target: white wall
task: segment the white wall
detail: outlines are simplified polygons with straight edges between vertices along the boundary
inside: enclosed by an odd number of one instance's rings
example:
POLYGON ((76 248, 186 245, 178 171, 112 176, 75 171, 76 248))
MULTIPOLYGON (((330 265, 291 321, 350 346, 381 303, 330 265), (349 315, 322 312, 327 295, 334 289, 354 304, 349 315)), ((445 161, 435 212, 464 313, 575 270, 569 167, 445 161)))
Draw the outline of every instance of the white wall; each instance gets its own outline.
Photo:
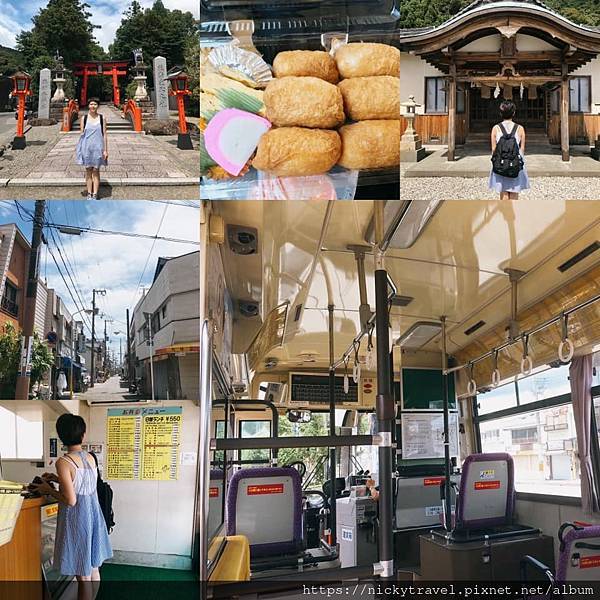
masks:
MULTIPOLYGON (((441 71, 433 67, 420 58, 406 53, 401 53, 400 70, 400 98, 401 102, 407 101, 410 95, 414 95, 416 103, 422 105, 416 109, 418 114, 423 114, 425 111, 425 100, 424 96, 425 88, 425 77, 432 77, 445 75, 441 71)), ((404 114, 405 109, 401 110, 404 114)))
MULTIPOLYGON (((193 515, 196 481, 196 465, 183 466, 179 465, 179 479, 175 481, 126 481, 108 480, 114 492, 113 506, 116 525, 111 537, 113 550, 120 551, 175 555, 191 557, 193 532, 193 515)), ((163 401, 150 406, 183 406, 183 425, 181 437, 180 456, 182 452, 197 452, 199 421, 199 409, 190 401, 163 401)), ((106 429, 107 407, 91 407, 88 425, 89 441, 106 443, 106 429)))
POLYGON ((591 76, 592 99, 591 112, 594 114, 600 114, 600 58, 595 58, 589 62, 573 72, 573 75, 584 75, 591 76))
POLYGON ((581 507, 554 504, 525 500, 517 500, 516 505, 516 514, 517 522, 539 528, 543 533, 554 537, 554 546, 555 562, 558 557, 559 545, 557 534, 561 525, 566 522, 581 521, 587 523, 600 524, 600 517, 595 518, 584 514, 581 507))

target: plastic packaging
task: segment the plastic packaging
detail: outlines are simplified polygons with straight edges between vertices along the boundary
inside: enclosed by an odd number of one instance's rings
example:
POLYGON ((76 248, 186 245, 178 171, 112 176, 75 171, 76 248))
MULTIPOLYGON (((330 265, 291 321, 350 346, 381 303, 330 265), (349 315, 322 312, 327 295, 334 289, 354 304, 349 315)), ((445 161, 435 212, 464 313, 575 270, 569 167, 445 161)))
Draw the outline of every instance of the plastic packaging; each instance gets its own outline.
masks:
POLYGON ((350 200, 354 198, 356 192, 358 177, 358 171, 347 170, 336 166, 328 174, 303 177, 291 177, 285 178, 277 177, 251 169, 247 174, 240 178, 219 180, 213 180, 201 177, 200 196, 202 200, 286 200, 327 199, 350 200))

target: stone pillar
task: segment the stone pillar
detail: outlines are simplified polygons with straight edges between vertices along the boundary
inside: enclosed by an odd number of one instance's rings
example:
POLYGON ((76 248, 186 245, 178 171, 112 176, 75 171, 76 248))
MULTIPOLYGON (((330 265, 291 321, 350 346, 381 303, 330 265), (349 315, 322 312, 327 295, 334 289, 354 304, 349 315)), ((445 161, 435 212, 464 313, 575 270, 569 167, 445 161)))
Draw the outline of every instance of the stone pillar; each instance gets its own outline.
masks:
POLYGON ((49 119, 50 117, 51 80, 51 69, 45 68, 40 71, 39 95, 38 104, 38 118, 43 119, 49 119))
POLYGON ((595 141, 595 145, 591 148, 591 154, 594 159, 600 161, 600 133, 595 141))
POLYGON ((156 119, 169 119, 169 103, 168 92, 169 82, 166 81, 167 73, 166 58, 158 56, 153 59, 153 71, 156 109, 156 119))

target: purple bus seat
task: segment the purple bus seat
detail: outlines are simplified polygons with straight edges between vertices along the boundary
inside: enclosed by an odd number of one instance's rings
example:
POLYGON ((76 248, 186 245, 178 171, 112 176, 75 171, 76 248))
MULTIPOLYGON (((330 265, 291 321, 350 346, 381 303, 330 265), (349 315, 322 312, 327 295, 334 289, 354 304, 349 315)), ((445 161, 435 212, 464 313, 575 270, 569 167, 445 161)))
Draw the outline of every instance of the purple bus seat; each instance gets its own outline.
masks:
POLYGON ((560 544, 556 575, 556 580, 560 582, 579 581, 600 581, 600 525, 581 526, 568 523, 562 525, 559 531, 559 540, 560 544), (564 530, 572 526, 563 537, 564 530))
MULTIPOLYGON (((564 523, 560 528, 558 533, 559 547, 559 553, 557 561, 556 576, 552 575, 552 569, 531 556, 525 555, 521 561, 521 575, 523 582, 528 582, 528 569, 532 568, 546 577, 551 584, 565 584, 570 582, 589 581, 600 581, 600 525, 587 525, 575 523, 564 523)), ((544 600, 555 597, 551 595, 542 595, 526 596, 523 600, 544 600)))
POLYGON ((514 485, 514 466, 512 457, 507 453, 483 453, 468 456, 463 464, 456 510, 456 528, 460 530, 471 529, 480 529, 512 524, 515 498, 514 485))
POLYGON ((227 496, 227 535, 243 535, 248 538, 252 558, 285 554, 294 554, 302 550, 302 501, 301 480, 297 470, 290 467, 271 467, 241 469, 232 476, 229 484, 227 496))

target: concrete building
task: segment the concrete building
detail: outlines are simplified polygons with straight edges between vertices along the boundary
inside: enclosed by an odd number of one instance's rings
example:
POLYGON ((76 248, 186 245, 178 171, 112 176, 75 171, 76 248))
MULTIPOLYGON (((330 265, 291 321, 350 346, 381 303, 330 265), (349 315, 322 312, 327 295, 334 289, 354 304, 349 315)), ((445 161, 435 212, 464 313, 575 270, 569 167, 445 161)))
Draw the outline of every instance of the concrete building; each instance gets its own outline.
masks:
POLYGON ((172 258, 159 258, 153 282, 133 311, 133 330, 135 334, 132 344, 138 365, 137 369, 145 393, 150 395, 150 361, 153 356, 154 386, 155 399, 195 399, 198 393, 199 381, 199 251, 172 258))
POLYGON ((16 329, 20 329, 23 324, 24 297, 26 285, 30 246, 27 240, 15 224, 0 225, 0 330, 4 328, 5 324, 11 322, 16 329))
MULTIPOLYGON (((12 323, 16 329, 22 328, 23 323, 25 292, 27 283, 30 245, 26 238, 15 224, 0 225, 0 332, 7 322, 12 323)), ((38 286, 35 310, 34 330, 43 341, 46 331, 45 327, 47 298, 47 288, 43 282, 38 279, 38 286)))

